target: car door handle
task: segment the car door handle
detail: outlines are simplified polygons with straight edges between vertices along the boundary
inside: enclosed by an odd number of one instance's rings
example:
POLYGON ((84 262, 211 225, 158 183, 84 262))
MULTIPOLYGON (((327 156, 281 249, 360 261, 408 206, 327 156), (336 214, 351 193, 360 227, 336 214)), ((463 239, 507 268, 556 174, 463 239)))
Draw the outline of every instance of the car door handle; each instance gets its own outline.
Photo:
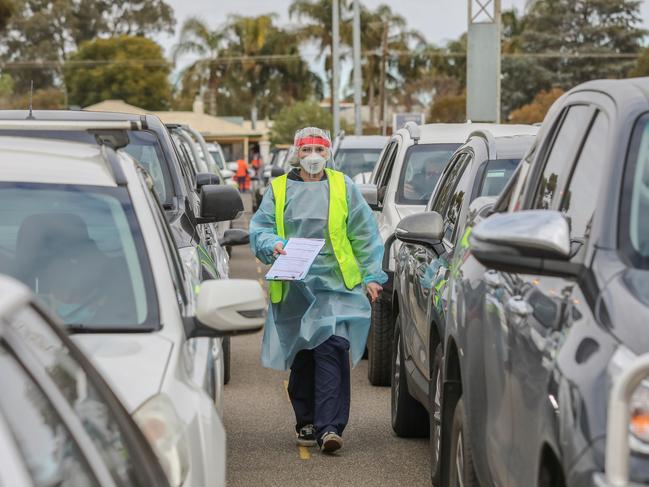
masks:
POLYGON ((490 270, 484 273, 484 277, 486 285, 490 288, 496 289, 502 287, 502 281, 500 275, 500 273, 494 270, 490 270))
POLYGON ((511 314, 519 318, 527 318, 533 311, 532 306, 521 296, 513 296, 507 301, 506 306, 507 311, 511 314))

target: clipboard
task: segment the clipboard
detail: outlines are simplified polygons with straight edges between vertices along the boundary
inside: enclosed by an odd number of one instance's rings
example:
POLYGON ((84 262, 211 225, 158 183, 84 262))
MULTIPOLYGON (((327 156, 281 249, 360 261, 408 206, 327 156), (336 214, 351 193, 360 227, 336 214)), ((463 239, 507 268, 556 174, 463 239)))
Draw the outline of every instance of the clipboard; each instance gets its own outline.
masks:
POLYGON ((285 247, 286 255, 279 255, 265 276, 266 280, 277 281, 290 281, 303 280, 306 276, 315 259, 325 244, 325 239, 295 238, 290 238, 285 247))

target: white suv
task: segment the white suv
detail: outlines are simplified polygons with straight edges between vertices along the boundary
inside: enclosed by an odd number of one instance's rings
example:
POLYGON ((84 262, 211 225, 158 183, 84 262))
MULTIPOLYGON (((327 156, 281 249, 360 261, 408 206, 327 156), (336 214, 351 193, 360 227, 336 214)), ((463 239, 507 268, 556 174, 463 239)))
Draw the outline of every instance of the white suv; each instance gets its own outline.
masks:
POLYGON ((382 239, 386 243, 383 268, 389 277, 381 297, 372 307, 372 325, 368 339, 368 379, 373 385, 390 386, 392 338, 394 331, 394 318, 396 310, 392 309, 394 261, 398 246, 394 239, 394 230, 401 219, 412 214, 423 211, 450 157, 467 139, 471 133, 478 130, 487 129, 497 136, 503 136, 507 134, 536 134, 536 128, 528 126, 467 123, 463 124, 430 124, 419 126, 411 122, 403 128, 394 133, 383 150, 369 180, 369 184, 358 185, 363 195, 374 210, 382 239))
MULTIPOLYGON (((151 442, 172 486, 225 486, 225 432, 211 393, 222 383, 215 375, 211 357, 216 337, 257 330, 263 326, 266 303, 264 293, 257 282, 228 280, 198 282, 184 267, 148 173, 127 154, 102 145, 34 137, 0 136, 0 271, 23 282, 59 316, 74 339, 97 366, 151 442)), ((213 186, 201 193, 200 222, 214 222, 235 217, 242 206, 236 189, 213 186)))

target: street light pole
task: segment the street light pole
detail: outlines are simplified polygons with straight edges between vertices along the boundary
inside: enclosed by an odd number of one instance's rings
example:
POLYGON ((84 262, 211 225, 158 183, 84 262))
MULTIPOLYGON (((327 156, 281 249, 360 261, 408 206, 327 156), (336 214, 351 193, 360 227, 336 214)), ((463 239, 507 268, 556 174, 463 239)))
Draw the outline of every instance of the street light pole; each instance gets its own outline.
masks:
POLYGON ((333 112, 333 128, 334 136, 339 132, 340 128, 339 86, 340 80, 339 51, 339 0, 332 0, 332 91, 331 96, 333 112))
POLYGON ((353 12, 354 16, 353 23, 353 56, 354 66, 353 70, 354 76, 354 94, 355 116, 355 135, 362 135, 362 118, 361 114, 362 102, 362 83, 361 60, 361 33, 360 10, 360 0, 353 0, 353 12))

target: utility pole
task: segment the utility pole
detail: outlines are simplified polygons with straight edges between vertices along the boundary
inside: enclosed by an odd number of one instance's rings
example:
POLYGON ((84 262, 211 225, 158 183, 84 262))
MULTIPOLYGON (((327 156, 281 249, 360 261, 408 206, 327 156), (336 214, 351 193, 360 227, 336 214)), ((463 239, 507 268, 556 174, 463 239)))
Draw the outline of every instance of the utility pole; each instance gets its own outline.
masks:
POLYGON ((360 9, 360 0, 353 0, 353 58, 354 66, 353 70, 355 118, 355 135, 362 135, 363 132, 361 111, 362 107, 362 83, 361 60, 361 32, 360 9))
POLYGON ((380 117, 379 121, 382 135, 387 135, 387 129, 385 121, 385 104, 386 100, 385 85, 386 71, 387 49, 388 24, 384 20, 382 38, 380 76, 379 96, 380 100, 380 105, 379 109, 380 117))
POLYGON ((333 136, 335 137, 340 130, 340 117, 339 94, 340 73, 339 58, 339 0, 333 0, 332 3, 332 91, 331 96, 333 112, 333 136))
POLYGON ((468 0, 468 35, 467 58, 467 119, 476 122, 500 122, 501 92, 501 0, 468 0))

